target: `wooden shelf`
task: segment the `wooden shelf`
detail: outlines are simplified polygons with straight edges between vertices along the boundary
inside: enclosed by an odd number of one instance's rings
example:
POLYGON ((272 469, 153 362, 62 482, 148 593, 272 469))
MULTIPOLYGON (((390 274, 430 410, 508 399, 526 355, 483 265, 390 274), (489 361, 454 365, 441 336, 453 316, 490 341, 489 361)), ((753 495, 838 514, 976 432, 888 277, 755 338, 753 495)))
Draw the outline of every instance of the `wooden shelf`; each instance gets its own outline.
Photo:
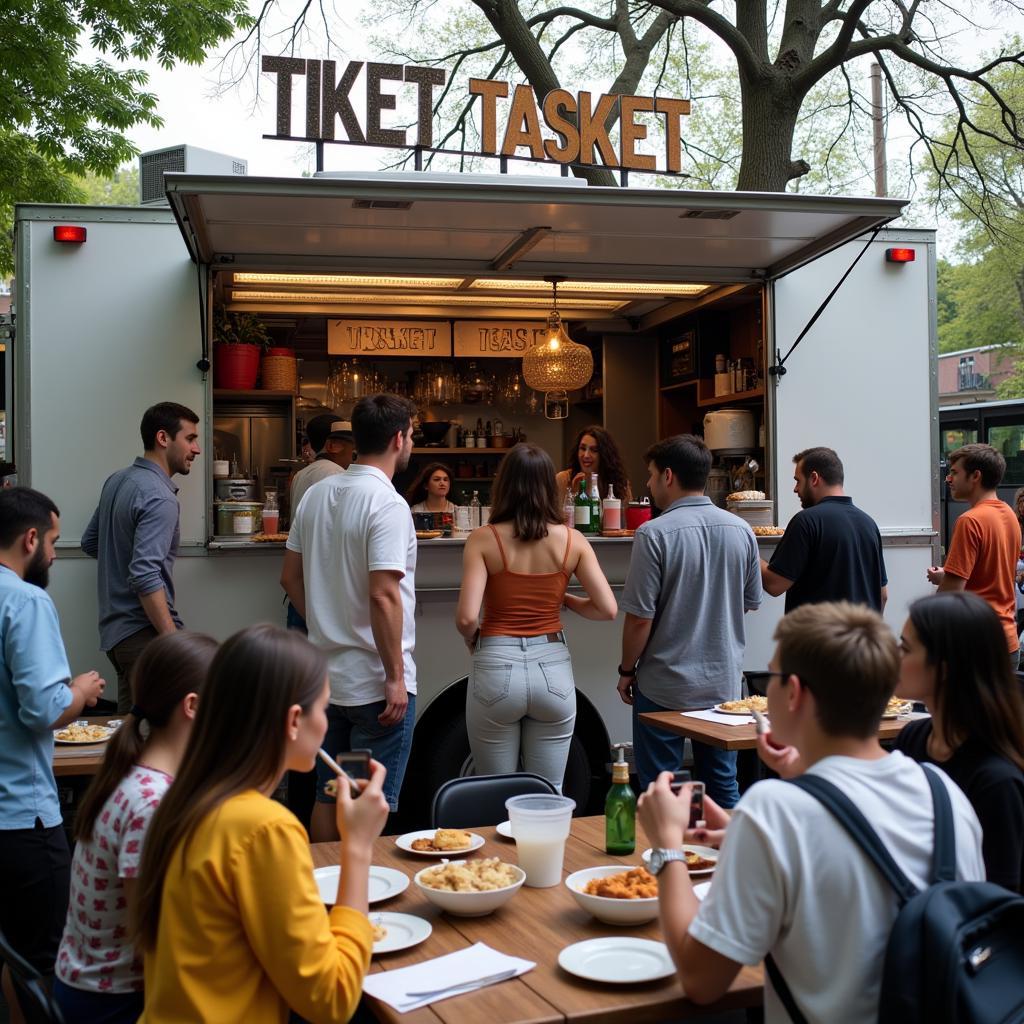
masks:
POLYGON ((698 398, 698 406, 703 407, 722 406, 764 397, 764 391, 763 386, 752 390, 709 398, 698 398))
POLYGON ((698 384, 698 378, 693 378, 693 379, 686 381, 660 387, 660 392, 662 393, 679 391, 685 388, 694 387, 698 384))
POLYGON ((214 400, 252 400, 289 401, 298 397, 294 391, 269 390, 259 389, 243 390, 223 389, 214 388, 213 393, 214 400))
POLYGON ((412 454, 507 454, 510 448, 489 448, 447 447, 414 447, 412 454))

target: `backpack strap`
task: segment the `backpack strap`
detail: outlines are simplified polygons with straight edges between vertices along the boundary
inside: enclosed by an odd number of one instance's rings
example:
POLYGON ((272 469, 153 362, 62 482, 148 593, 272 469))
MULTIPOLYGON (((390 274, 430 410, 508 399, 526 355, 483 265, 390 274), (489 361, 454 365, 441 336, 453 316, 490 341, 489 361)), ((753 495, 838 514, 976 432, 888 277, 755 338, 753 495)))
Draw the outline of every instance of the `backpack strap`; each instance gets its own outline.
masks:
MULTIPOLYGON (((918 889, 905 875, 859 809, 838 787, 821 777, 809 773, 788 781, 814 797, 826 807, 873 863, 898 896, 901 906, 918 893, 918 889)), ((937 785, 942 786, 941 782, 936 779, 937 785)))
POLYGON ((773 956, 769 952, 764 959, 765 968, 773 988, 793 1024, 808 1024, 807 1019, 797 1005, 791 991, 782 974, 773 956))
POLYGON ((956 856, 954 823, 951 802, 948 791, 937 772, 922 763, 922 767, 932 793, 934 820, 934 844, 931 883, 956 881, 956 856))

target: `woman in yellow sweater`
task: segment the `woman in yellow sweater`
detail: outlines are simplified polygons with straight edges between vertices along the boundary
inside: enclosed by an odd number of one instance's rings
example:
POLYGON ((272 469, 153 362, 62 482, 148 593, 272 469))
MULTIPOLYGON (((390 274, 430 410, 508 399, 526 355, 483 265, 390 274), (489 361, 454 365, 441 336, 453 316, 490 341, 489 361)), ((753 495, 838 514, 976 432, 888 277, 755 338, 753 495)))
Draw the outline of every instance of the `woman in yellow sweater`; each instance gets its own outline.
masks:
POLYGON ((313 1024, 348 1020, 356 1009, 371 955, 372 933, 366 914, 371 845, 383 827, 389 810, 381 789, 386 769, 374 760, 370 778, 358 800, 351 797, 347 786, 338 786, 337 823, 341 838, 341 872, 335 905, 328 915, 318 894, 307 837, 296 817, 270 798, 285 770, 309 771, 326 732, 327 676, 325 657, 298 633, 263 624, 245 629, 225 642, 213 660, 180 771, 153 818, 144 846, 135 916, 139 945, 145 950, 145 1024, 180 1022, 275 1024, 287 1021, 289 1008, 313 1024))

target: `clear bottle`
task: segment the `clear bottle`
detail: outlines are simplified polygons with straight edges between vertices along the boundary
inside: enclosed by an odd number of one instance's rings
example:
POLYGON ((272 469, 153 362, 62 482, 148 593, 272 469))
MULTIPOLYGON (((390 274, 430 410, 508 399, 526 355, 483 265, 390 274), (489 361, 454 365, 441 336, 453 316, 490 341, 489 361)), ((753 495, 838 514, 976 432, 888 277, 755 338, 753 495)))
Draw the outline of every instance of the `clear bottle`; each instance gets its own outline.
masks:
POLYGON ((602 513, 602 505, 599 490, 598 473, 592 473, 591 475, 589 496, 591 505, 591 533, 597 534, 601 531, 602 513))
POLYGON ((592 518, 592 505, 587 491, 585 479, 581 479, 574 500, 574 524, 576 529, 585 534, 593 533, 592 518))
POLYGON ((605 808, 606 853, 614 855, 629 855, 635 853, 636 837, 636 797, 629 782, 629 767, 624 757, 624 747, 620 744, 615 744, 619 756, 612 766, 612 785, 606 797, 605 808))
POLYGON ((475 529, 481 526, 481 504, 478 491, 474 490, 472 493, 472 497, 469 503, 470 513, 470 528, 475 529))
POLYGON ((601 522, 602 530, 620 530, 622 526, 622 504, 621 499, 615 498, 613 486, 608 484, 608 493, 602 504, 602 517, 601 522))

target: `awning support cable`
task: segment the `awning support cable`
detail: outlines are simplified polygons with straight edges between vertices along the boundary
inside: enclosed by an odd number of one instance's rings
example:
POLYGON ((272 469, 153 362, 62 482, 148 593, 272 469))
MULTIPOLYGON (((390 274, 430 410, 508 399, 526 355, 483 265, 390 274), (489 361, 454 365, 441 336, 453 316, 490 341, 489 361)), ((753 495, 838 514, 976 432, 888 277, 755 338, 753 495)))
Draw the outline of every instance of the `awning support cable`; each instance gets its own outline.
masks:
POLYGON ((882 224, 873 231, 870 238, 837 283, 819 306, 785 355, 781 356, 781 349, 776 349, 776 362, 768 368, 768 375, 776 377, 784 376, 786 372, 785 364, 794 351, 819 318, 867 250, 875 240, 882 227, 882 224))

